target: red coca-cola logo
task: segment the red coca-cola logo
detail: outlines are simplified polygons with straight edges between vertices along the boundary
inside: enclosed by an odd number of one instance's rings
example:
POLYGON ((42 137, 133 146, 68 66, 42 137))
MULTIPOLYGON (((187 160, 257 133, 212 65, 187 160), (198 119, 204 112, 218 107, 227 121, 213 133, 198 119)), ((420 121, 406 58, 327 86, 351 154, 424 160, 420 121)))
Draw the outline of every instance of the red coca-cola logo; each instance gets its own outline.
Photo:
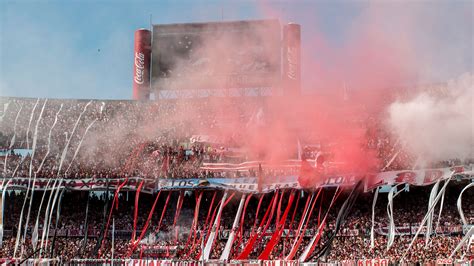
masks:
POLYGON ((145 55, 141 52, 136 52, 134 62, 135 60, 135 72, 134 81, 138 84, 142 84, 144 83, 144 79, 145 61, 145 55))
POLYGON ((287 49, 287 54, 286 58, 288 67, 287 76, 289 78, 295 80, 297 79, 297 66, 298 62, 297 55, 297 48, 295 47, 289 46, 287 49))

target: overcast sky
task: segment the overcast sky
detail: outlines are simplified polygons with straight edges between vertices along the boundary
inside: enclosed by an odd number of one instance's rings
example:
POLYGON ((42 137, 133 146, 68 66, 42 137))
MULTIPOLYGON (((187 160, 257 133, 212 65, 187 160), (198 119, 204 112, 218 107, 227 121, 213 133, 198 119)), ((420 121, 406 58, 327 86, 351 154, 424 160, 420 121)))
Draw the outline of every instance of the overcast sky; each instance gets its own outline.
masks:
MULTIPOLYGON (((417 81, 435 82, 457 77, 463 73, 473 71, 473 1, 429 1, 347 1, 217 1, 39 1, 10 1, 0 0, 0 96, 74 98, 131 99, 133 48, 133 34, 136 29, 149 26, 151 13, 153 24, 210 21, 279 18, 282 23, 295 22, 302 24, 302 36, 304 49, 312 51, 304 55, 310 59, 327 63, 331 61, 331 55, 321 58, 321 51, 312 48, 314 36, 324 39, 325 46, 331 46, 333 51, 346 45, 357 27, 374 27, 382 34, 393 37, 393 41, 409 42, 417 57, 417 81)), ((303 72, 304 76, 318 76, 307 68, 303 72)))

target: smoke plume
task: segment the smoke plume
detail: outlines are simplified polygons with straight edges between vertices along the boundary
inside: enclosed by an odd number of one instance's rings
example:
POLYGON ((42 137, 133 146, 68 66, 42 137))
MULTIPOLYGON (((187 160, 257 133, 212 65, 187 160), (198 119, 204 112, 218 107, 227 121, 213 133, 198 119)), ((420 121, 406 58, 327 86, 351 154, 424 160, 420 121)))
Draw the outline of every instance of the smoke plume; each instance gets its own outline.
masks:
POLYGON ((389 108, 389 125, 395 133, 405 145, 407 149, 425 161, 434 161, 454 159, 465 159, 473 157, 473 129, 474 123, 473 108, 474 74, 466 73, 458 78, 447 82, 447 84, 441 85, 436 88, 429 90, 422 88, 420 93, 406 101, 397 101, 391 104, 389 108))

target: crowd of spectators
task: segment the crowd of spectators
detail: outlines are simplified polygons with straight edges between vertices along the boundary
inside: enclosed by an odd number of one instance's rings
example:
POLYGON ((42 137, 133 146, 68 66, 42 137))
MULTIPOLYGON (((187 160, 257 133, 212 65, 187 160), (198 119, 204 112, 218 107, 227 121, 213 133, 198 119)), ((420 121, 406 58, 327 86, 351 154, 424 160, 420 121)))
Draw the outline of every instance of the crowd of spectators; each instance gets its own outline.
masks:
MULTIPOLYGON (((240 136, 241 132, 225 133, 226 139, 216 137, 213 133, 226 131, 235 126, 259 127, 263 104, 258 97, 241 101, 234 99, 227 100, 225 113, 219 110, 222 106, 211 99, 187 100, 165 100, 157 102, 77 100, 13 98, 1 97, 0 105, 4 107, 0 111, 0 176, 31 177, 35 175, 39 178, 61 177, 66 178, 109 178, 129 176, 140 176, 150 178, 195 178, 223 176, 228 177, 240 177, 253 175, 257 169, 234 171, 216 171, 202 168, 203 163, 241 162, 256 159, 255 154, 248 154, 242 147, 245 137, 240 136), (31 155, 34 157, 30 168, 31 155)), ((367 130, 367 145, 360 148, 375 151, 380 160, 378 170, 411 169, 416 159, 402 149, 402 145, 382 127, 380 120, 371 117, 364 120, 367 130)), ((328 145, 313 139, 317 144, 303 143, 303 158, 314 159, 320 151, 330 153, 324 150, 328 145)), ((292 169, 264 169, 270 173, 296 173, 298 168, 292 169)), ((464 162, 456 161, 449 161, 436 166, 454 165, 464 162)), ((298 157, 295 145, 292 159, 298 157)))
MULTIPOLYGON (((213 138, 213 132, 226 131, 231 123, 258 127, 262 106, 257 98, 243 102, 226 98, 228 110, 216 112, 216 106, 212 99, 149 102, 127 101, 72 100, 10 98, 2 97, 0 101, 0 177, 75 178, 112 178, 136 176, 148 178, 199 178, 256 176, 260 170, 264 176, 271 176, 300 173, 300 166, 279 168, 249 169, 245 171, 213 170, 203 167, 205 163, 238 163, 255 159, 242 148, 241 132, 236 132, 226 139, 213 138)), ((398 228, 409 228, 410 234, 396 236, 394 245, 387 250, 387 227, 389 223, 386 213, 387 199, 381 195, 375 210, 375 249, 369 249, 370 238, 372 193, 366 193, 361 195, 333 242, 332 247, 322 260, 335 261, 350 259, 381 258, 397 261, 406 249, 412 235, 411 229, 416 228, 426 212, 431 187, 418 187, 395 198, 395 221, 398 228)), ((105 218, 111 206, 113 192, 95 191, 67 192, 61 201, 61 214, 58 222, 53 215, 52 224, 56 237, 52 256, 58 257, 64 262, 77 258, 97 258, 96 244, 104 231, 105 218), (84 238, 87 225, 88 237, 84 238)), ((171 192, 170 200, 158 233, 147 235, 161 249, 154 256, 187 260, 197 259, 202 244, 186 245, 196 202, 193 193, 187 190, 179 219, 175 220, 179 192, 171 192)), ((465 184, 451 184, 447 190, 442 214, 435 224, 438 229, 426 249, 423 237, 418 238, 407 259, 412 263, 448 257, 464 233, 454 202, 465 184)), ((417 159, 404 149, 402 144, 381 126, 381 121, 372 117, 365 119, 367 143, 359 149, 375 153, 380 162, 377 171, 408 169, 417 168, 417 159)), ((115 237, 114 258, 126 258, 133 229, 135 192, 122 192, 119 197, 120 207, 114 211, 115 237)), ((2 200, 5 204, 3 215, 3 241, 0 251, 0 257, 9 258, 13 256, 16 232, 26 191, 8 191, 2 200)), ((238 192, 223 212, 217 239, 210 255, 211 259, 218 259, 226 243, 226 234, 231 228, 239 201, 238 192)), ((298 206, 294 207, 294 223, 290 224, 289 218, 285 226, 290 232, 278 242, 270 256, 271 259, 284 258, 294 241, 294 231, 309 193, 297 194, 300 198, 298 206)), ((240 253, 249 239, 260 195, 249 200, 241 235, 231 251, 232 258, 240 253)), ((198 239, 208 231, 207 216, 212 209, 210 203, 215 192, 218 200, 223 192, 204 191, 196 229, 198 239)), ((32 228, 37 217, 42 221, 46 206, 39 212, 40 200, 33 200, 31 212, 23 256, 34 253, 31 242, 32 228)), ((335 144, 318 142, 317 145, 302 145, 301 157, 314 161, 322 154, 330 160, 332 154, 325 148, 335 144)), ((139 233, 146 222, 155 195, 141 193, 136 227, 139 233)), ((328 215, 328 223, 316 250, 325 245, 334 230, 337 211, 348 192, 344 192, 328 215)), ((309 220, 308 229, 296 254, 297 258, 316 232, 319 210, 309 220)), ((250 255, 251 260, 257 258, 266 246, 269 236, 277 228, 274 220, 263 239, 257 242, 250 255)), ((463 205, 468 223, 474 225, 474 195, 467 191, 463 205)), ((160 200, 150 223, 149 232, 155 232, 165 205, 165 200, 160 200)), ((105 258, 112 257, 110 229, 99 252, 105 258)), ((324 211, 328 208, 333 189, 327 188, 317 209, 324 211)), ((431 163, 430 167, 445 167, 465 163, 458 160, 431 163)), ((265 195, 257 222, 261 219, 272 197, 271 193, 265 195)), ((131 257, 150 256, 143 244, 131 257)), ((33 199, 40 199, 46 192, 36 191, 33 199)), ((473 251, 471 246, 466 255, 472 257, 473 251)), ((40 236, 43 229, 43 223, 39 222, 40 236)), ((290 193, 285 193, 283 207, 290 193)), ((51 233, 48 242, 51 246, 53 241, 51 233)), ((322 258, 310 257, 311 262, 322 258)))
MULTIPOLYGON (((158 232, 156 230, 165 205, 165 200, 160 200, 151 219, 149 229, 141 246, 131 255, 135 258, 149 256, 165 259, 196 260, 202 248, 198 238, 209 229, 206 219, 208 214, 216 208, 218 200, 222 197, 222 191, 203 191, 196 232, 197 236, 192 249, 188 241, 196 203, 195 192, 186 192, 179 216, 174 227, 178 198, 181 193, 176 191, 162 193, 163 199, 171 193, 162 224, 158 232), (161 251, 147 252, 147 245, 158 246, 161 251), (212 207, 210 205, 215 192, 216 199, 212 207)), ((414 234, 413 230, 409 233, 395 236, 394 246, 387 250, 386 228, 389 222, 386 214, 387 200, 386 194, 380 194, 375 211, 375 249, 370 249, 371 209, 373 193, 363 193, 357 200, 349 215, 335 238, 329 251, 323 258, 310 257, 310 261, 322 260, 331 261, 362 259, 388 259, 392 261, 398 261, 406 249, 414 234)), ((95 248, 104 226, 104 214, 108 214, 111 198, 107 201, 106 192, 66 192, 62 200, 60 217, 54 251, 54 256, 66 261, 75 258, 96 258, 95 248), (88 227, 88 239, 83 238, 86 223, 88 227), (89 204, 87 219, 85 213, 89 204)), ((409 262, 425 262, 449 256, 463 236, 463 229, 460 217, 456 208, 456 199, 467 182, 455 182, 447 188, 440 221, 435 220, 432 225, 437 229, 426 248, 424 244, 425 239, 423 234, 418 237, 407 258, 409 262)), ((416 229, 426 213, 430 187, 412 187, 409 192, 404 192, 394 199, 394 218, 397 228, 407 227, 416 229)), ((119 199, 119 208, 114 211, 114 258, 126 258, 130 247, 133 225, 135 192, 123 192, 119 199)), ((12 257, 20 212, 24 197, 22 193, 7 193, 4 217, 4 239, 0 253, 0 257, 12 257)), ((271 254, 270 259, 280 259, 287 255, 295 238, 295 230, 301 218, 306 201, 311 192, 302 193, 297 191, 298 205, 292 208, 284 227, 289 230, 280 240, 271 254)), ((260 197, 264 197, 257 221, 259 223, 268 207, 273 193, 258 195, 253 195, 245 212, 242 237, 237 237, 231 255, 234 257, 242 251, 250 236, 255 220, 256 211, 260 197)), ((223 250, 237 210, 240 194, 236 193, 234 197, 224 209, 216 241, 209 257, 218 260, 223 250)), ((328 209, 334 190, 327 187, 322 193, 321 198, 309 220, 308 229, 296 254, 297 258, 315 234, 318 223, 328 209)), ((346 190, 339 196, 335 206, 330 209, 322 239, 315 250, 320 249, 334 232, 336 216, 348 194, 346 190)), ((146 221, 155 195, 142 193, 139 198, 137 228, 138 236, 146 221)), ((467 190, 463 198, 464 214, 469 224, 474 224, 474 196, 472 190, 467 190)), ((266 246, 268 240, 275 228, 275 214, 264 238, 257 242, 249 258, 256 259, 266 246)), ((32 254, 31 231, 39 209, 39 203, 34 200, 26 244, 25 254, 32 254)), ((111 233, 110 229, 101 250, 102 258, 111 258, 111 233)), ((286 191, 283 198, 282 207, 283 212, 291 191, 286 191)), ((474 245, 466 253, 465 258, 473 257, 474 245)), ((53 241, 54 230, 50 231, 49 246, 53 241)), ((465 248, 455 255, 460 258, 465 248)), ((39 221, 43 220, 44 206, 39 221)), ((52 218, 53 230, 56 217, 52 218)), ((437 217, 439 207, 434 210, 437 217)), ((42 196, 42 191, 34 198, 42 196)), ((40 235, 43 230, 40 222, 40 235)))
POLYGON ((222 161, 226 150, 220 143, 207 143, 197 142, 191 143, 190 138, 201 128, 216 128, 217 117, 204 116, 206 107, 211 109, 212 103, 206 104, 200 101, 199 106, 204 105, 201 111, 196 113, 197 104, 192 101, 188 103, 184 102, 165 101, 160 103, 154 102, 79 100, 31 99, 20 98, 0 98, 0 104, 4 106, 0 116, 0 150, 2 159, 8 154, 7 159, 2 160, 2 176, 14 176, 29 177, 29 159, 33 152, 33 142, 37 131, 34 159, 32 166, 38 177, 54 177, 60 175, 66 178, 101 177, 112 177, 130 175, 138 175, 146 177, 157 177, 180 178, 205 176, 211 174, 200 170, 200 166, 203 161, 212 162, 222 161), (137 161, 131 169, 123 169, 126 162, 132 160, 137 161), (181 113, 192 112, 194 117, 176 117, 181 113), (63 159, 62 154, 67 143, 68 151, 63 159), (62 168, 58 169, 62 158, 63 160, 62 168), (55 125, 56 113, 58 118, 55 125), (43 159, 44 163, 39 167, 43 159))

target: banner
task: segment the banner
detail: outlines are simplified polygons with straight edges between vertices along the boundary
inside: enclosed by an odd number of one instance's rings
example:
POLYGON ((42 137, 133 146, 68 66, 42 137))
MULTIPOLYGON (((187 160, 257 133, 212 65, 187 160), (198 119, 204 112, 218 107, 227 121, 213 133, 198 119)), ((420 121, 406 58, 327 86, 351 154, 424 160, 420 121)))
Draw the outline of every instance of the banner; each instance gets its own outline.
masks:
MULTIPOLYGON (((279 189, 288 189, 292 188, 297 189, 302 189, 299 183, 297 176, 276 176, 271 178, 273 183, 269 184, 263 184, 260 192, 258 189, 258 181, 256 177, 238 178, 220 178, 198 179, 160 179, 158 183, 158 189, 185 189, 208 188, 217 188, 235 190, 242 192, 256 193, 259 192, 267 193, 279 189)), ((339 176, 329 176, 317 187, 353 186, 361 178, 355 175, 343 175, 339 176)))
MULTIPOLYGON (((102 178, 97 179, 95 178, 85 178, 83 179, 64 179, 60 185, 56 186, 56 189, 66 188, 67 189, 81 191, 87 191, 91 190, 106 191, 108 182, 109 188, 113 189, 120 185, 126 178, 108 178, 110 179, 102 178)), ((125 185, 122 189, 124 191, 136 191, 140 185, 141 181, 145 181, 141 191, 148 193, 153 193, 156 189, 156 180, 152 179, 146 179, 138 177, 130 177, 125 185)), ((8 179, 10 182, 7 190, 24 190, 28 189, 29 178, 18 177, 8 179)), ((47 185, 49 178, 36 178, 34 185, 35 190, 43 191, 52 189, 52 187, 47 185)))
MULTIPOLYGON (((436 228, 436 233, 439 234, 451 234, 464 233, 463 231, 463 227, 459 225, 456 225, 452 226, 440 226, 436 228)), ((395 234, 393 235, 415 235, 419 227, 418 225, 415 225, 411 226, 401 226, 395 227, 395 234)), ((388 235, 388 231, 389 231, 388 227, 380 227, 375 230, 377 234, 382 235, 388 235)), ((424 235, 427 231, 427 227, 423 226, 420 232, 420 234, 424 235)))
POLYGON ((119 265, 138 266, 197 266, 201 264, 197 261, 175 261, 169 260, 149 259, 129 259, 128 261, 127 259, 125 264, 118 263, 119 265))
MULTIPOLYGON (((178 190, 182 189, 189 190, 208 188, 213 189, 219 189, 237 191, 244 193, 266 193, 274 191, 278 189, 304 189, 299 182, 297 175, 289 175, 285 176, 271 176, 272 183, 262 184, 259 190, 257 177, 229 178, 207 178, 165 179, 161 178, 155 179, 150 179, 139 177, 130 177, 121 191, 136 191, 143 180, 145 182, 141 191, 147 193, 152 193, 162 190, 178 190)), ((432 184, 441 179, 448 178, 450 174, 454 171, 454 178, 472 178, 472 165, 468 166, 460 166, 447 168, 416 170, 415 171, 407 170, 383 172, 364 176, 354 174, 334 175, 327 175, 322 178, 324 181, 314 185, 314 189, 322 187, 334 187, 343 186, 352 187, 360 180, 365 178, 366 182, 365 192, 369 191, 379 186, 386 185, 394 185, 402 183, 406 183, 423 186, 432 184)), ((71 190, 86 191, 92 190, 103 191, 107 190, 107 180, 109 183, 109 188, 114 189, 127 179, 124 178, 83 178, 79 179, 64 179, 59 187, 71 190)), ((12 178, 0 179, 0 183, 6 184, 9 183, 7 190, 24 190, 28 189, 29 178, 25 177, 16 177, 12 178), (9 182, 1 182, 5 180, 9 182)), ((51 190, 51 186, 47 187, 48 178, 36 178, 34 185, 35 190, 43 191, 46 190, 51 190)), ((0 189, 4 189, 1 185, 0 189)))
POLYGON ((472 165, 467 166, 459 166, 443 168, 432 169, 410 170, 390 171, 367 175, 365 191, 370 191, 382 185, 393 185, 405 183, 412 185, 423 186, 430 185, 435 183, 439 180, 448 178, 454 171, 453 177, 460 178, 472 178, 472 165))

